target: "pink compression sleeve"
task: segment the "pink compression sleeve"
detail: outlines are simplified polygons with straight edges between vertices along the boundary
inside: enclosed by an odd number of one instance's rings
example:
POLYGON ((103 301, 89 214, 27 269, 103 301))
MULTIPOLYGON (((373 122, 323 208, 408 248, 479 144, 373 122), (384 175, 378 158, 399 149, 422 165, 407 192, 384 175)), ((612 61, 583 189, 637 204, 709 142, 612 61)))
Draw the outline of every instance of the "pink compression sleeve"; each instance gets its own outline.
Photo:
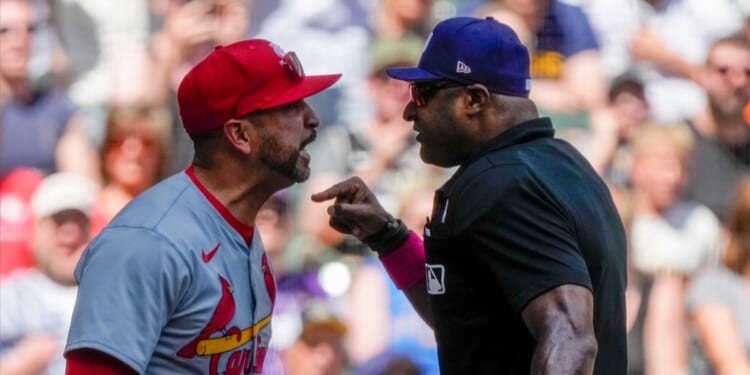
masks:
POLYGON ((386 270, 398 289, 403 290, 408 288, 423 280, 426 276, 425 267, 425 254, 423 242, 415 232, 410 231, 408 239, 397 249, 382 257, 380 259, 386 270))

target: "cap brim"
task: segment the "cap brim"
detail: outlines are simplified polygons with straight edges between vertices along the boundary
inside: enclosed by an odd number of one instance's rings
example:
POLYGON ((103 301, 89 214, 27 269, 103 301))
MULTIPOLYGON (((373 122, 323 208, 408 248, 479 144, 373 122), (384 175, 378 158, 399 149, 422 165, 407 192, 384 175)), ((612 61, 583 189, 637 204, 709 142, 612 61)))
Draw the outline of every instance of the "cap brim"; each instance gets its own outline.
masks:
POLYGON ((417 67, 407 67, 403 68, 392 68, 386 69, 387 75, 393 78, 398 80, 409 81, 418 81, 431 80, 442 79, 443 77, 434 74, 424 70, 417 67))
POLYGON ((331 75, 306 76, 299 82, 293 85, 278 96, 258 109, 267 109, 295 102, 314 95, 328 88, 338 81, 342 74, 331 75))

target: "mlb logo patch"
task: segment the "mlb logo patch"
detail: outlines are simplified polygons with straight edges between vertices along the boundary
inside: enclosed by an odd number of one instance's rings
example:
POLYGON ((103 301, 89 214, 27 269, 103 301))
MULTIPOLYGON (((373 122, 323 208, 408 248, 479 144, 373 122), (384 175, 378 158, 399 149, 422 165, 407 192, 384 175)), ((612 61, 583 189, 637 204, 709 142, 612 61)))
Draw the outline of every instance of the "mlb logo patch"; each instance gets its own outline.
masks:
POLYGON ((445 269, 443 265, 426 264, 427 290, 429 294, 434 295, 445 294, 445 269))

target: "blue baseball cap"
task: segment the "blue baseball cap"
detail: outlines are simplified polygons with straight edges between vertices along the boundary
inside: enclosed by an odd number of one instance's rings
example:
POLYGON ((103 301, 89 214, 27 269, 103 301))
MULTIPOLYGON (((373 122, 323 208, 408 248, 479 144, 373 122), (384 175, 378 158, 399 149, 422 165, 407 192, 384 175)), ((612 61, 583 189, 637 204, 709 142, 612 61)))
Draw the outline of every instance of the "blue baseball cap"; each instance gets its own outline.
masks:
POLYGON ((531 86, 529 70, 530 60, 528 51, 511 28, 490 17, 484 19, 467 17, 457 17, 447 19, 437 24, 428 38, 417 67, 391 68, 385 71, 390 77, 400 80, 417 82, 422 81, 448 79, 468 84, 476 83, 483 84, 492 92, 511 96, 528 97, 531 86))

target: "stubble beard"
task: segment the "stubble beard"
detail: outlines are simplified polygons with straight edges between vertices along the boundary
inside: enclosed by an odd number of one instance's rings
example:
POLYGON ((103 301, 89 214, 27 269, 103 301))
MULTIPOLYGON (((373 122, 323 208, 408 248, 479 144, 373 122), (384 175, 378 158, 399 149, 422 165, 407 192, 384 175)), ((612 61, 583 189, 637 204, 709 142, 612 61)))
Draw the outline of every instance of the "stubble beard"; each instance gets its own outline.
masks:
POLYGON ((310 167, 300 163, 300 153, 299 149, 282 146, 274 137, 270 137, 263 134, 260 146, 260 160, 273 170, 297 183, 305 182, 310 177, 310 167))
MULTIPOLYGON (((426 134, 428 136, 422 135, 423 142, 420 142, 420 157, 424 163, 446 168, 451 167, 461 164, 460 158, 456 153, 456 145, 449 142, 450 136, 443 134, 433 138, 433 134, 426 134)), ((450 107, 439 107, 436 119, 442 123, 438 126, 444 128, 448 124, 452 124, 449 126, 456 126, 458 120, 450 107)), ((437 127, 435 123, 428 123, 422 127, 429 129, 437 127)))

